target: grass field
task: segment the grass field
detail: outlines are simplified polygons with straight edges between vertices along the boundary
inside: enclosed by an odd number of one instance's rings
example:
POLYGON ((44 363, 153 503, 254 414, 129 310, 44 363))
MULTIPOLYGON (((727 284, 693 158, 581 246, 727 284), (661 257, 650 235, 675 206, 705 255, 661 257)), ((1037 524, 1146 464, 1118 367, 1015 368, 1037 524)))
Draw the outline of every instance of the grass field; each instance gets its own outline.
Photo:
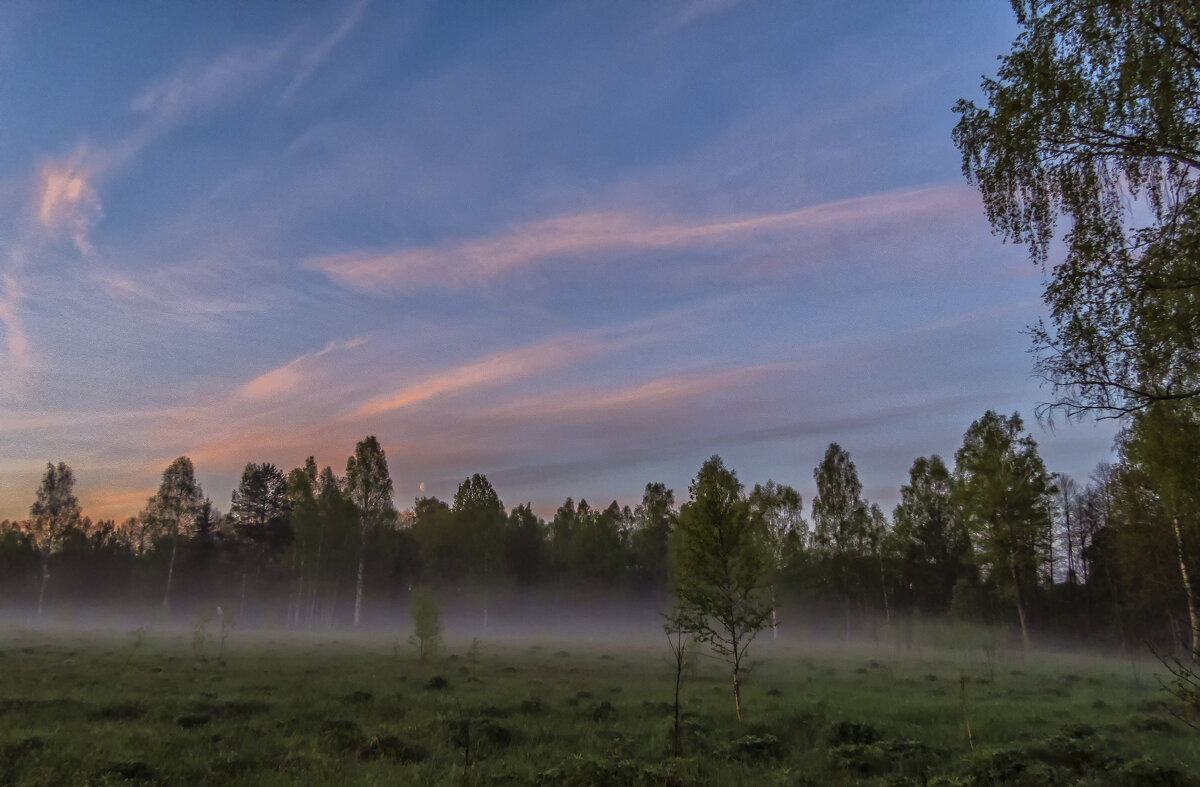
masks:
POLYGON ((0 784, 543 784, 547 785, 970 784, 1192 784, 1200 770, 1200 734, 1172 719, 1156 662, 1048 654, 1030 656, 980 649, 809 648, 760 640, 744 690, 745 719, 737 723, 724 665, 700 656, 683 688, 683 757, 671 757, 673 669, 665 639, 659 644, 450 641, 438 658, 419 664, 412 646, 380 636, 261 634, 233 631, 219 661, 214 638, 179 629, 76 633, 0 628, 0 784))

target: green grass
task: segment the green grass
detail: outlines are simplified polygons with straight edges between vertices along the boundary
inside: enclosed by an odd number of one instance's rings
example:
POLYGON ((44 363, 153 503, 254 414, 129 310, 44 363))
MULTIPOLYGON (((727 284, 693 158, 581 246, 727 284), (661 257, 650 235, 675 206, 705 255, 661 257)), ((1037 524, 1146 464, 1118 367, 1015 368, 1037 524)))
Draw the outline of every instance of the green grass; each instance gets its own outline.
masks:
POLYGON ((684 688, 684 757, 670 757, 672 669, 667 646, 548 642, 530 645, 482 642, 478 660, 468 658, 469 642, 451 641, 441 656, 422 665, 411 648, 381 637, 268 635, 234 632, 219 663, 213 642, 194 649, 190 630, 69 634, 0 628, 0 784, 396 784, 695 785, 774 784, 1191 784, 1200 767, 1200 734, 1174 721, 1153 665, 1079 656, 994 654, 977 651, 803 648, 760 641, 744 689, 745 719, 737 723, 724 664, 701 657, 684 688), (975 749, 967 742, 963 688, 975 749))

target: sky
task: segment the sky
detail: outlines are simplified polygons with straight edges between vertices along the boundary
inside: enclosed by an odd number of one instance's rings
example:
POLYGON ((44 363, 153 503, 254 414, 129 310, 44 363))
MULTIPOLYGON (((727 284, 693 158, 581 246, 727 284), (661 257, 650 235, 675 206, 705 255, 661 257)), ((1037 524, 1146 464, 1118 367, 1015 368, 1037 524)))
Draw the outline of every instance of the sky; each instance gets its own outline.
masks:
POLYGON ((988 410, 1022 413, 1050 469, 1082 479, 1112 452, 1113 422, 1039 424, 1034 409, 1052 395, 1034 376, 1025 328, 1044 316, 1042 270, 991 233, 977 191, 965 181, 951 137, 956 99, 974 99, 1018 31, 1004 0, 548 2, 65 2, 17 0, 0 5, 0 496, 0 519, 26 517, 47 461, 71 465, 83 511, 94 519, 136 515, 175 456, 191 456, 205 492, 223 511, 246 462, 299 466, 308 455, 342 473, 358 439, 376 434, 386 452, 401 510, 422 494, 450 498, 462 478, 484 472, 508 506, 529 502, 545 516, 567 497, 636 504, 647 482, 666 482, 681 502, 703 460, 718 453, 748 487, 771 478, 813 498, 813 470, 831 441, 851 452, 868 498, 891 512, 915 457, 937 453, 951 461, 969 424, 988 410))

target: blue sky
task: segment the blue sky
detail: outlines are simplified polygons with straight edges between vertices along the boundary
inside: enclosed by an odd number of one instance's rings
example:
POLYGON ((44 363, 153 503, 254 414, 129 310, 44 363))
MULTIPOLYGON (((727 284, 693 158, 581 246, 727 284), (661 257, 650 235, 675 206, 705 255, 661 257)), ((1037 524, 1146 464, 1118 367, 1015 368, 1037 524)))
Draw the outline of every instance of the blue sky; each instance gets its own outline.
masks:
POLYGON ((199 4, 20 2, 0 6, 0 285, 0 519, 25 516, 47 460, 71 464, 86 514, 120 518, 137 512, 174 456, 191 455, 206 492, 223 508, 246 461, 296 466, 309 454, 340 471, 359 438, 375 433, 387 451, 400 507, 422 493, 448 497, 467 474, 486 472, 508 505, 529 501, 546 514, 567 496, 636 503, 646 482, 665 481, 680 497, 706 457, 719 452, 747 485, 773 478, 813 497, 812 470, 832 440, 852 452, 869 497, 890 509, 917 455, 953 456, 969 423, 988 409, 1025 414, 1050 468, 1083 477, 1111 451, 1112 424, 1036 425, 1032 410, 1050 394, 1033 379, 1023 327, 1042 317, 1041 274, 1020 249, 994 238, 951 142, 954 100, 973 96, 1017 31, 1007 2, 907 2, 415 3, 353 2, 199 4))

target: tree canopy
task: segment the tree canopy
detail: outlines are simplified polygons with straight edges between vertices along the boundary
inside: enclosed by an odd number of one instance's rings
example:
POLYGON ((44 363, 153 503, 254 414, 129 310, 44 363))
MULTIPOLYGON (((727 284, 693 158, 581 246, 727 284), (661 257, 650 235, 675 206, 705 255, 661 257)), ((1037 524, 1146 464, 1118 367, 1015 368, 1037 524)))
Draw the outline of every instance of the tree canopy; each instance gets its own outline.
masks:
POLYGON ((1033 260, 1046 264, 1058 238, 1065 243, 1065 257, 1053 265, 1043 294, 1051 316, 1031 329, 1039 372, 1054 385, 1057 398, 1050 404, 1072 416, 1092 411, 1110 415, 1137 411, 1152 403, 1200 396, 1200 110, 1200 14, 1191 0, 1013 0, 1022 31, 994 77, 983 79, 984 108, 962 99, 954 108, 961 117, 953 132, 967 178, 979 184, 994 231, 1012 241, 1028 244, 1033 260))
POLYGON ((975 546, 991 568, 993 581, 1015 604, 1023 639, 1028 643, 1028 628, 1026 606, 1031 589, 1037 585, 1050 538, 1054 487, 1032 437, 1023 433, 1024 425, 1018 413, 1007 418, 990 411, 968 428, 956 457, 959 501, 966 524, 975 536, 975 546))
POLYGON ((772 608, 766 592, 769 580, 770 556, 762 518, 751 516, 750 508, 735 473, 725 467, 720 457, 714 456, 705 462, 689 488, 690 500, 681 509, 676 530, 678 563, 675 591, 678 602, 674 620, 682 630, 692 632, 698 641, 706 643, 731 663, 735 711, 741 719, 740 673, 742 661, 751 642, 768 620, 772 608))

